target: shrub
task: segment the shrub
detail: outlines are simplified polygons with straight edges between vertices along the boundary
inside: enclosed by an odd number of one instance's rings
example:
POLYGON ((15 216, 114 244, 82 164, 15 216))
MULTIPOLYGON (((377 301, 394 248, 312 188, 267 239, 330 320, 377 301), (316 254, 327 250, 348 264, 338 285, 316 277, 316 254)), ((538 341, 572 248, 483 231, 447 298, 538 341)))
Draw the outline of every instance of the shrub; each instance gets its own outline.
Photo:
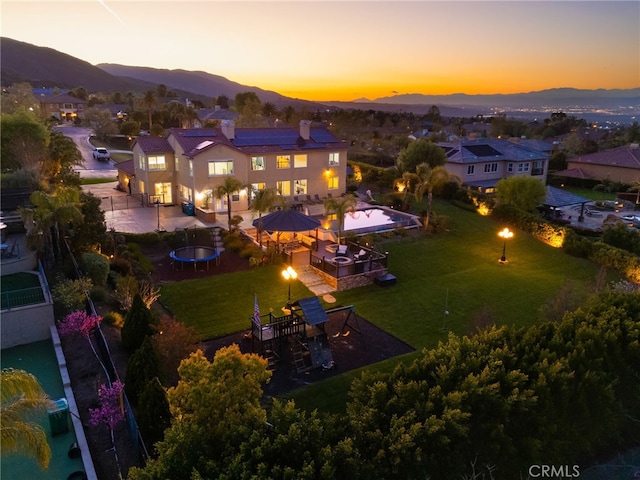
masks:
POLYGON ((84 310, 86 302, 86 292, 90 291, 93 285, 91 279, 86 278, 78 280, 64 279, 56 281, 52 289, 54 300, 54 307, 56 311, 56 317, 60 317, 77 310, 84 310))
POLYGON ((563 246, 565 253, 580 258, 588 258, 593 250, 593 242, 575 232, 571 229, 568 229, 563 246))
POLYGON ((112 271, 116 272, 120 275, 124 276, 129 275, 132 271, 132 267, 131 263, 128 259, 121 256, 117 256, 111 260, 110 267, 112 271))
POLYGON ((640 256, 640 232, 634 229, 629 229, 626 224, 621 222, 605 229, 602 236, 602 241, 607 244, 627 251, 640 256))
POLYGON ((112 311, 110 311, 103 317, 103 321, 110 325, 121 329, 124 323, 124 318, 120 313, 112 311))
POLYGON ((223 240, 225 247, 225 249, 235 253, 238 253, 243 249, 245 242, 237 231, 232 233, 225 235, 223 240))
POLYGON ((91 299, 95 302, 103 302, 106 297, 106 291, 104 287, 100 286, 93 286, 90 293, 91 299))
POLYGON ((126 370, 125 391, 129 399, 135 407, 138 403, 139 397, 147 383, 160 375, 160 369, 158 356, 154 348, 150 337, 146 336, 141 345, 129 359, 126 370))
POLYGON ((81 255, 80 260, 80 265, 83 271, 92 281, 94 285, 102 286, 106 285, 107 278, 110 267, 109 259, 104 255, 93 252, 86 252, 81 255))
POLYGON ((133 300, 132 305, 125 318, 124 324, 121 331, 121 339, 124 348, 130 352, 133 352, 141 346, 144 341, 145 337, 152 333, 153 315, 145 305, 140 295, 136 294, 133 300))
POLYGON ((140 429, 147 445, 151 446, 163 439, 164 432, 170 425, 171 419, 171 415, 165 390, 158 379, 154 378, 146 384, 139 397, 139 405, 135 415, 140 429))

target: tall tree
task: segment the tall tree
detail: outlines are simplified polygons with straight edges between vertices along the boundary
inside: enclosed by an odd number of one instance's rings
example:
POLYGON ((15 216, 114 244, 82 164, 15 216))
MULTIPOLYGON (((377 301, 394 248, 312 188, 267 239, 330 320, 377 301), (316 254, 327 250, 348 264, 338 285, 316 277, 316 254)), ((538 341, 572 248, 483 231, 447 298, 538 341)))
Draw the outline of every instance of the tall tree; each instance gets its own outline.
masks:
POLYGON ((175 479, 198 478, 193 476, 195 471, 204 478, 218 478, 227 467, 228 462, 247 439, 265 430, 267 419, 266 412, 259 402, 262 396, 262 384, 270 378, 266 360, 255 354, 242 354, 236 344, 218 350, 210 362, 200 350, 194 353, 179 366, 180 381, 176 387, 169 389, 167 393, 172 415, 171 427, 166 430, 163 441, 157 444, 158 457, 149 461, 143 470, 133 468, 128 477, 134 480, 170 478, 175 479))
POLYGON ((500 180, 496 185, 496 198, 500 204, 510 204, 524 211, 532 212, 544 201, 546 194, 546 188, 544 184, 535 178, 527 176, 513 176, 500 180))
POLYGON ((357 203, 355 196, 351 194, 348 194, 343 197, 337 198, 326 198, 324 201, 324 206, 326 215, 335 214, 337 218, 338 232, 338 243, 341 243, 342 231, 344 227, 344 218, 347 213, 355 211, 357 203))
POLYGON ((228 231, 230 232, 232 229, 231 221, 232 217, 231 212, 231 205, 232 207, 231 199, 232 195, 238 191, 245 186, 243 182, 236 177, 232 176, 228 176, 224 178, 223 183, 219 185, 215 188, 215 193, 218 198, 226 197, 227 208, 228 218, 228 231))
POLYGON ((121 333, 121 338, 124 348, 130 352, 133 352, 141 346, 147 336, 152 334, 152 326, 154 319, 152 314, 144 303, 140 294, 135 294, 131 308, 125 318, 121 333))
POLYGON ((254 196, 251 205, 251 212, 258 213, 259 225, 256 231, 256 239, 259 240, 260 246, 262 246, 262 214, 269 211, 275 204, 279 196, 276 190, 272 188, 265 188, 254 193, 254 196))
POLYGON ((447 159, 446 155, 443 149, 426 138, 420 138, 410 144, 400 152, 397 163, 401 171, 415 172, 417 166, 424 163, 428 164, 430 168, 434 168, 438 166, 442 166, 446 163, 447 159))
POLYGON ((47 434, 39 424, 27 419, 35 413, 43 413, 53 405, 43 390, 35 376, 22 370, 4 369, 0 373, 0 416, 2 420, 0 427, 0 435, 3 455, 22 453, 26 454, 34 458, 42 469, 47 469, 51 456, 51 450, 47 440, 47 434))
POLYGON ((148 90, 145 94, 142 100, 143 105, 145 106, 148 112, 148 128, 150 132, 153 124, 152 120, 152 116, 153 110, 157 103, 156 96, 155 92, 152 90, 148 90))
POLYGON ((449 173, 443 166, 439 166, 432 168, 427 164, 419 164, 416 169, 416 173, 418 180, 414 192, 416 200, 420 202, 423 197, 425 192, 427 192, 427 203, 426 214, 424 220, 424 229, 428 228, 432 211, 432 207, 433 193, 441 190, 444 185, 452 181, 462 184, 461 179, 457 176, 449 173))

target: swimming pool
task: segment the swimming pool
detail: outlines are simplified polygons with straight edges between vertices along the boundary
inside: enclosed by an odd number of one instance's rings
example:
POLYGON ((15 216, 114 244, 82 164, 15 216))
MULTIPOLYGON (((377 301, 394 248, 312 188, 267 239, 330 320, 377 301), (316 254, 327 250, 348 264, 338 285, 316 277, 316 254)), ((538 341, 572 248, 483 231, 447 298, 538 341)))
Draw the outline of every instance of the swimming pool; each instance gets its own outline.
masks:
MULTIPOLYGON (((345 214, 343 229, 343 233, 352 233, 358 235, 394 230, 400 228, 408 229, 421 227, 422 225, 418 217, 407 213, 396 211, 392 209, 380 207, 373 207, 345 214)), ((322 229, 337 232, 337 220, 328 220, 325 218, 321 220, 322 229)))

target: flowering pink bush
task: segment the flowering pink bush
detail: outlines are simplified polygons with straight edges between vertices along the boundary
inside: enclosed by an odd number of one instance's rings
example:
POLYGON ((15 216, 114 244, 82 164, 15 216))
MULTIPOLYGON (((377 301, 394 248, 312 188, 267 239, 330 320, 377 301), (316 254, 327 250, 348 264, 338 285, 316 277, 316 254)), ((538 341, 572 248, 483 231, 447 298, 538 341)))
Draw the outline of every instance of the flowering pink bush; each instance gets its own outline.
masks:
POLYGON ((124 414, 122 406, 121 395, 125 385, 119 381, 115 381, 111 387, 103 384, 99 387, 98 394, 100 401, 100 407, 95 409, 89 409, 90 419, 91 425, 96 426, 102 424, 108 425, 112 432, 116 425, 124 419, 124 414))
POLYGON ((88 337, 92 329, 101 323, 102 317, 98 315, 88 315, 84 310, 79 310, 69 314, 59 324, 59 330, 62 335, 69 335, 79 333, 86 337, 88 337))

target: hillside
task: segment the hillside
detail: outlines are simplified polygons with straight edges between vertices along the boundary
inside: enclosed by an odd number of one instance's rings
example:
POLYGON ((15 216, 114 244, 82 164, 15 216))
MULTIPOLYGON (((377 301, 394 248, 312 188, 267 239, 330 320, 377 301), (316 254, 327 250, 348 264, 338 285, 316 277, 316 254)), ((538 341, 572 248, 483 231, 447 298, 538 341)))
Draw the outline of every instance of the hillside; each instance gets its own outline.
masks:
POLYGON ((318 103, 289 98, 272 91, 264 90, 254 86, 247 86, 231 81, 224 77, 201 71, 195 71, 160 69, 145 67, 126 66, 115 64, 99 64, 97 67, 114 76, 131 78, 155 84, 163 84, 172 89, 177 89, 196 93, 210 99, 224 94, 230 99, 234 98, 236 94, 246 92, 254 92, 263 103, 268 102, 272 103, 279 108, 290 105, 296 108, 304 107, 314 109, 319 107, 318 103))

